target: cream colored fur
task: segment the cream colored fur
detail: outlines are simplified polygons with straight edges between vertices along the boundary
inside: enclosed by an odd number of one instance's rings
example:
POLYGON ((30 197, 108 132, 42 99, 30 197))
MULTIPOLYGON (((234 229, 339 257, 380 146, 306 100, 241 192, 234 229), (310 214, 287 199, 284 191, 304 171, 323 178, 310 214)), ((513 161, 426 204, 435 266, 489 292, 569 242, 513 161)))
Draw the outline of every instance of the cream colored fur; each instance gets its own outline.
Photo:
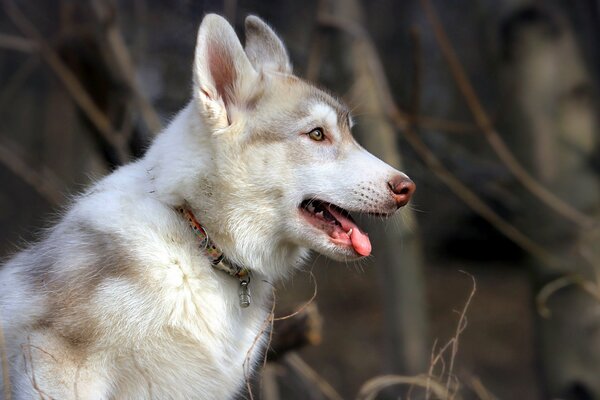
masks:
POLYGON ((264 352, 264 333, 249 355, 270 308, 272 284, 290 274, 315 250, 334 259, 349 260, 360 258, 351 248, 336 246, 300 216, 298 207, 303 200, 316 197, 350 210, 388 214, 396 210, 387 182, 400 173, 363 150, 350 135, 351 120, 345 107, 334 98, 293 76, 284 46, 270 28, 256 17, 247 17, 245 51, 230 25, 221 16, 207 15, 200 26, 194 64, 193 99, 162 132, 142 159, 118 169, 77 198, 58 224, 40 242, 17 254, 0 269, 0 320, 6 337, 13 399, 231 399, 242 390, 244 379, 243 365, 248 353, 253 367, 264 352), (252 306, 243 310, 238 304, 238 281, 210 266, 191 230, 174 208, 186 203, 230 261, 252 269, 252 306), (323 127, 328 142, 315 142, 306 134, 316 127, 323 127))

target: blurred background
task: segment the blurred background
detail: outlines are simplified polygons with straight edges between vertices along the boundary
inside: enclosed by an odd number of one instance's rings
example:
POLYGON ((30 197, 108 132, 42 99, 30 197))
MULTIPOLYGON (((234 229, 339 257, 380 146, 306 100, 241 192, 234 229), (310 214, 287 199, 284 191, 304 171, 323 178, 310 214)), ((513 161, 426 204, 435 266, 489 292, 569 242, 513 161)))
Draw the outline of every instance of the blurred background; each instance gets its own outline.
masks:
POLYGON ((402 0, 309 0, 301 1, 229 0, 92 0, 5 1, 0 9, 0 254, 6 258, 25 241, 33 240, 69 205, 69 197, 120 165, 141 156, 151 140, 190 99, 192 60, 197 29, 204 13, 216 12, 228 18, 242 38, 245 15, 259 14, 283 37, 297 74, 337 93, 352 107, 357 123, 354 136, 370 151, 404 171, 418 184, 414 201, 393 220, 365 222, 374 244, 374 256, 356 265, 339 265, 318 256, 303 272, 278 286, 276 317, 298 312, 291 318, 275 321, 272 351, 261 378, 239 398, 286 399, 437 399, 600 399, 600 180, 598 80, 600 76, 600 3, 596 0, 402 0))

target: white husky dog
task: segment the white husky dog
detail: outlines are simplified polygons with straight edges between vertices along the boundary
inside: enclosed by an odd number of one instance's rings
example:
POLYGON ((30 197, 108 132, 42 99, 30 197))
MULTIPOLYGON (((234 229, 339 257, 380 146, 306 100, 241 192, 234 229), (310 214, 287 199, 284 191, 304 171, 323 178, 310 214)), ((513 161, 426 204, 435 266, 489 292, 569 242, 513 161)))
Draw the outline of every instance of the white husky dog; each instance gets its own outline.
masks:
POLYGON ((283 43, 267 25, 254 15, 246 19, 246 44, 244 49, 231 26, 218 15, 207 15, 199 28, 193 71, 193 99, 156 139, 144 158, 118 169, 82 194, 43 240, 18 254, 0 269, 0 316, 6 342, 10 391, 13 399, 230 399, 240 393, 245 378, 244 363, 249 353, 250 367, 260 359, 262 339, 253 347, 271 307, 272 284, 302 264, 311 249, 337 260, 354 260, 371 254, 369 238, 355 223, 348 212, 390 215, 407 203, 415 187, 409 178, 365 151, 351 136, 352 121, 347 108, 335 98, 294 76, 283 43))

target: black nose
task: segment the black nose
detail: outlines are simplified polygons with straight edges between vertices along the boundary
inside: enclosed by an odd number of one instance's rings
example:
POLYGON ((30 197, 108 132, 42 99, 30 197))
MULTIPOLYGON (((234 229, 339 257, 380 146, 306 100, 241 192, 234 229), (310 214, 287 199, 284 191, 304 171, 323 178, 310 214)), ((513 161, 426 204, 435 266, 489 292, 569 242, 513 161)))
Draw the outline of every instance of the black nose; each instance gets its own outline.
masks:
POLYGON ((392 195, 398 207, 406 205, 412 196, 416 189, 416 186, 413 181, 409 178, 403 175, 397 175, 388 182, 388 184, 392 192, 392 195))

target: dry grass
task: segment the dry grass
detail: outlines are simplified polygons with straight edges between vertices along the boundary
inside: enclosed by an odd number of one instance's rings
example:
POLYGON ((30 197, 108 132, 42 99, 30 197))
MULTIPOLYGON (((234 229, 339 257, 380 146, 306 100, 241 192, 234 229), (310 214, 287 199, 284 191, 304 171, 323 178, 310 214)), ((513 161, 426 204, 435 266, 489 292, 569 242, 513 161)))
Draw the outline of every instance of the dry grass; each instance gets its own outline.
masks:
MULTIPOLYGON (((272 339, 274 322, 289 319, 303 312, 313 303, 317 296, 318 292, 318 287, 316 279, 313 273, 309 272, 310 278, 314 285, 314 290, 312 296, 301 306, 293 312, 287 315, 275 317, 276 298, 276 290, 274 286, 272 286, 272 305, 269 313, 263 322, 261 328, 247 352, 243 365, 244 376, 249 398, 250 400, 254 400, 251 382, 252 372, 251 357, 254 350, 268 328, 269 330, 269 335, 267 343, 264 350, 262 367, 264 370, 267 360, 267 355, 272 339)), ((271 285, 273 284, 271 282, 263 281, 271 285)))
POLYGON ((436 398, 445 400, 450 398, 447 394, 446 389, 442 383, 431 380, 428 375, 407 376, 395 375, 383 375, 371 379, 362 386, 357 397, 357 400, 374 400, 380 392, 389 387, 399 385, 408 385, 411 387, 419 387, 423 389, 428 393, 433 393, 436 397, 436 398))
MULTIPOLYGON (((418 389, 423 391, 425 399, 450 400, 459 400, 461 391, 464 386, 468 386, 475 395, 482 400, 495 400, 494 396, 489 392, 478 378, 472 376, 463 386, 454 372, 456 359, 459 349, 460 337, 468 325, 467 314, 477 289, 476 280, 472 275, 464 271, 459 271, 472 279, 472 287, 462 309, 454 311, 458 314, 458 320, 454 334, 450 340, 438 349, 437 342, 433 346, 429 369, 426 374, 413 376, 391 375, 378 376, 369 380, 362 385, 356 398, 358 400, 374 400, 384 390, 393 386, 402 385, 408 386, 408 398, 410 398, 414 390, 418 389)), ((331 400, 338 400, 342 399, 341 395, 336 391, 332 385, 307 364, 295 353, 290 353, 285 358, 286 364, 301 377, 320 391, 324 398, 331 400)), ((274 400, 267 395, 264 400, 274 400)))
MULTIPOLYGON (((460 337, 467 326, 467 312, 477 289, 475 277, 464 271, 459 271, 472 279, 472 288, 461 311, 456 311, 459 315, 454 335, 448 342, 438 349, 436 341, 433 346, 429 369, 427 374, 414 376, 390 375, 376 377, 366 382, 360 389, 357 400, 368 400, 375 399, 380 392, 389 387, 399 385, 409 385, 409 393, 416 387, 425 391, 425 399, 455 400, 460 398, 459 394, 461 387, 459 380, 454 373, 455 361, 458 353, 460 337)), ((476 393, 482 400, 494 397, 482 397, 479 393, 489 393, 479 380, 476 393)))

